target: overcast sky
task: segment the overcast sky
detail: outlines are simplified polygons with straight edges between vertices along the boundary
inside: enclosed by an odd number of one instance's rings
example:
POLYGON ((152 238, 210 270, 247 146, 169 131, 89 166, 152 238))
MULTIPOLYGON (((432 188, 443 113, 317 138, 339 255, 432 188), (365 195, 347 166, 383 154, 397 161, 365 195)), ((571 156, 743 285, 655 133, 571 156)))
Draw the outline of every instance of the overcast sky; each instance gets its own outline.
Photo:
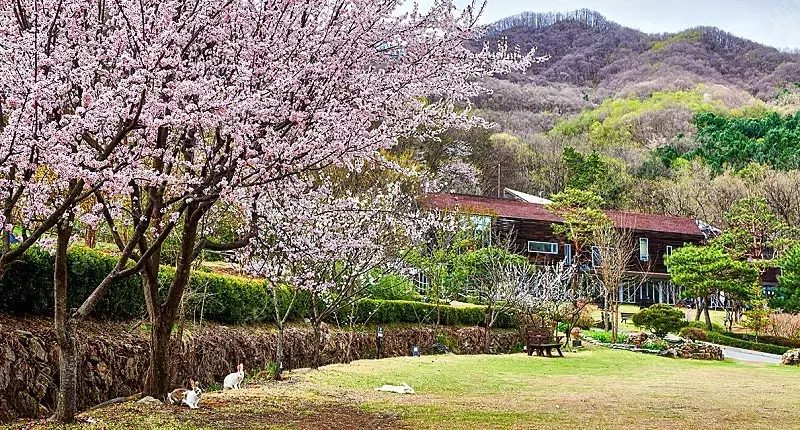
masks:
MULTIPOLYGON (((582 0, 488 0, 483 19, 483 23, 490 23, 505 17, 527 11, 533 12, 566 11, 583 8, 595 10, 614 22, 649 33, 676 32, 699 25, 714 26, 739 36, 764 44, 780 48, 800 48, 800 0, 582 0)), ((424 7, 432 3, 432 0, 419 0, 420 5, 424 7)), ((469 0, 454 0, 459 5, 469 4, 469 0)))

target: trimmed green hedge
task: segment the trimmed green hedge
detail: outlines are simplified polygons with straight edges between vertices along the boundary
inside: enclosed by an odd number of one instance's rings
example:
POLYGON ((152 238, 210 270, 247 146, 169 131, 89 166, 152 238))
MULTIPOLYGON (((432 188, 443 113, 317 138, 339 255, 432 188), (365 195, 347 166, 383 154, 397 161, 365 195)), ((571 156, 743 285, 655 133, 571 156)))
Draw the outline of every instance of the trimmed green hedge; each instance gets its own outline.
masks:
POLYGON ((790 349, 785 347, 763 343, 757 343, 735 338, 733 337, 727 336, 717 332, 708 332, 708 341, 712 343, 756 351, 781 355, 790 349))
MULTIPOLYGON (((0 312, 23 314, 42 314, 51 315, 53 307, 53 256, 40 249, 32 249, 24 254, 10 266, 7 272, 0 280, 0 312)), ((83 301, 111 270, 116 263, 116 259, 106 254, 84 248, 72 248, 68 254, 68 309, 77 308, 83 301)), ((145 308, 141 284, 139 277, 132 277, 115 283, 111 287, 111 294, 104 298, 95 309, 95 315, 109 318, 124 319, 139 317, 144 314, 145 308)))
MULTIPOLYGON (((706 326, 704 321, 689 321, 685 327, 698 328, 706 331, 706 326)), ((713 331, 722 333, 726 332, 725 328, 721 325, 712 322, 712 329, 713 331)))
MULTIPOLYGON (((225 324, 238 324, 275 322, 271 291, 264 281, 195 270, 191 276, 189 309, 199 309, 202 303, 205 319, 225 324)), ((45 251, 34 249, 26 253, 14 263, 0 280, 0 313, 53 315, 53 258, 45 251)), ((78 307, 118 261, 113 256, 91 249, 74 247, 68 253, 69 277, 68 308, 78 307)), ((413 301, 364 299, 356 307, 357 322, 384 323, 436 323, 435 305, 413 301)), ((146 313, 140 277, 133 276, 114 284, 92 314, 96 317, 121 320, 143 317, 146 313)), ((440 322, 444 325, 483 325, 485 309, 478 306, 456 307, 442 305, 440 322)), ((311 304, 307 292, 300 292, 289 318, 296 321, 308 314, 311 304)), ((514 327, 514 315, 501 315, 494 326, 498 328, 514 327)), ((174 269, 166 266, 159 275, 162 285, 168 284, 174 276, 174 269)), ((288 303, 292 292, 287 288, 281 290, 278 297, 281 302, 288 303)), ((340 321, 345 321, 350 309, 343 309, 339 315, 340 321)))
MULTIPOLYGON (((793 339, 784 337, 763 335, 765 336, 758 336, 757 341, 759 343, 763 343, 786 347, 788 348, 795 349, 800 348, 800 339, 793 339)), ((755 342, 756 340, 755 336, 751 334, 726 332, 724 335, 746 341, 755 342)))
MULTIPOLYGON (((428 324, 436 324, 437 316, 436 304, 411 301, 363 299, 358 304, 356 310, 356 320, 360 322, 428 324)), ((483 326, 485 322, 485 308, 481 306, 470 306, 456 307, 440 304, 438 313, 441 325, 483 326)), ((495 323, 494 328, 509 328, 515 326, 515 319, 513 314, 501 314, 495 323)), ((342 315, 349 314, 349 309, 342 310, 342 315)))

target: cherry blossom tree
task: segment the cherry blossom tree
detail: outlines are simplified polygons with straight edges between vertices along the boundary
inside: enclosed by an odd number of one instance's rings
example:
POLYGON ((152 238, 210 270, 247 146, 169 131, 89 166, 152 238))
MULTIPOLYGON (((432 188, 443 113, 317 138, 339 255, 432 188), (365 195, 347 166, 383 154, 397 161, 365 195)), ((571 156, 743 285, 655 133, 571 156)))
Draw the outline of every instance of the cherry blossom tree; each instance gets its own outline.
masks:
POLYGON ((485 353, 490 353, 492 344, 491 331, 500 316, 516 311, 527 300, 535 284, 536 278, 536 267, 529 263, 526 257, 513 253, 513 237, 501 238, 495 246, 484 248, 474 254, 482 254, 482 271, 473 281, 470 291, 486 308, 484 324, 485 346, 485 353))
POLYGON ((308 293, 311 303, 308 317, 314 330, 314 366, 320 366, 324 339, 323 322, 363 298, 371 285, 378 281, 379 273, 396 273, 405 268, 405 257, 422 240, 425 218, 414 197, 402 192, 396 183, 383 184, 363 189, 352 190, 330 181, 328 176, 316 176, 309 182, 294 181, 302 190, 288 199, 266 194, 259 202, 259 208, 266 210, 270 228, 259 235, 250 253, 252 262, 247 266, 250 272, 272 277, 274 284, 287 284, 308 293))
MULTIPOLYGON (((343 166, 394 145, 398 138, 424 130, 431 133, 477 122, 463 106, 481 89, 472 78, 524 67, 537 59, 499 45, 497 51, 484 50, 474 55, 463 44, 478 35, 478 9, 474 3, 459 12, 450 1, 437 0, 428 12, 395 13, 402 1, 326 0, 316 2, 224 0, 91 3, 75 0, 0 1, 0 94, 2 109, 2 145, 14 155, 3 162, 3 187, 11 197, 3 216, 21 207, 37 225, 27 247, 48 230, 57 226, 56 265, 56 327, 63 356, 58 420, 71 421, 74 411, 75 329, 118 278, 140 271, 151 325, 151 359, 143 393, 161 397, 170 385, 169 348, 172 328, 190 277, 191 262, 204 250, 232 250, 246 246, 257 233, 257 203, 262 189, 304 172, 317 171, 331 165, 343 166), (91 223, 105 222, 120 253, 119 263, 75 313, 66 313, 66 253, 76 218, 91 223), (222 244, 200 227, 219 203, 238 205, 247 215, 237 238, 222 244), (159 282, 164 240, 171 236, 178 244, 175 275, 167 287, 159 282), (92 197, 97 201, 84 213, 78 204, 92 197), (35 191, 39 186, 52 188, 45 198, 35 191), (29 190, 27 197, 14 198, 17 189, 29 190)), ((23 252, 9 246, 13 253, 2 257, 1 266, 23 252)))

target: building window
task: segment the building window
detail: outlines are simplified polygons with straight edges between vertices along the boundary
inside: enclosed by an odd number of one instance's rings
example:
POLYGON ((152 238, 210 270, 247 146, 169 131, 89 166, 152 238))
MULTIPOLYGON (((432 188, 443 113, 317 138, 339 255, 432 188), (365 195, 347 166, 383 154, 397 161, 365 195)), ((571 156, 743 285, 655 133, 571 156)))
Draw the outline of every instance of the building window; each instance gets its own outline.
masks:
POLYGON ((430 287, 429 279, 427 277, 423 272, 418 272, 416 278, 416 291, 421 294, 428 294, 430 287))
POLYGON ((592 265, 593 267, 597 267, 601 266, 602 261, 601 260, 601 251, 600 247, 596 246, 592 246, 591 251, 592 249, 592 265))
POLYGON ((553 254, 558 254, 558 244, 556 243, 546 242, 528 241, 528 252, 538 253, 553 254))
POLYGON ((564 244, 563 248, 564 248, 565 257, 564 261, 566 265, 572 265, 572 261, 571 244, 564 244))
MULTIPOLYGON (((673 247, 667 244, 665 252, 665 257, 670 257, 673 251, 673 247)), ((665 265, 667 268, 667 272, 669 272, 669 268, 668 263, 667 265, 665 261, 665 265)))
POLYGON ((649 242, 648 238, 640 238, 639 241, 640 252, 640 256, 639 257, 641 261, 648 261, 649 259, 649 242))

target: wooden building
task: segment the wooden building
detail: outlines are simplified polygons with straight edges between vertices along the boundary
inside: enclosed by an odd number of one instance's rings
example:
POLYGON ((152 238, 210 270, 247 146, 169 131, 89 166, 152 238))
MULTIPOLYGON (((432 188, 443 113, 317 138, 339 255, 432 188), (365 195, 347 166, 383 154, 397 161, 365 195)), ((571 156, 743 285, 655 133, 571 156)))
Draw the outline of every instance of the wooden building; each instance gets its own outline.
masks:
MULTIPOLYGON (((620 287, 619 295, 623 303, 664 303, 675 304, 680 298, 680 290, 669 282, 670 275, 663 259, 674 250, 689 243, 699 245, 706 237, 695 219, 616 211, 605 211, 616 227, 630 231, 638 249, 632 256, 627 276, 632 281, 620 287)), ((436 209, 458 210, 465 213, 482 214, 492 214, 492 232, 496 234, 511 234, 517 252, 527 255, 532 262, 540 264, 561 260, 571 263, 575 252, 570 244, 554 233, 552 225, 563 221, 560 217, 552 213, 543 205, 515 200, 469 195, 447 194, 428 194, 425 202, 428 207, 436 209)), ((596 259, 595 249, 584 249, 583 254, 592 256, 589 266, 600 264, 596 259)))

